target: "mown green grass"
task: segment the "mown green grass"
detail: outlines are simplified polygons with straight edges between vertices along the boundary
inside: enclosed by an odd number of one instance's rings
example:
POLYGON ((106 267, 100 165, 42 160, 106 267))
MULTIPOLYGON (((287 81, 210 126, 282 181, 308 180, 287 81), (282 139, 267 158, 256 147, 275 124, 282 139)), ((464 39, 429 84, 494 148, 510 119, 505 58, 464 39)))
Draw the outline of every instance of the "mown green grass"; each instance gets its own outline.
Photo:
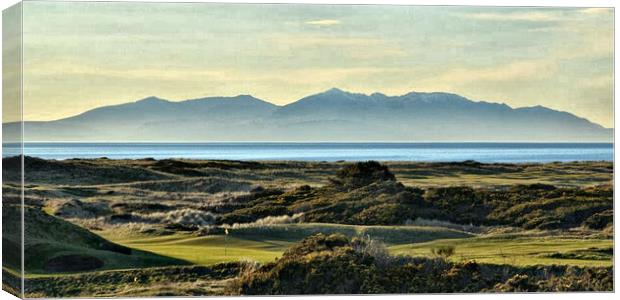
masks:
POLYGON ((288 225, 277 225, 231 229, 228 236, 218 235, 198 236, 186 233, 180 233, 164 236, 151 236, 137 233, 119 234, 113 231, 107 231, 99 233, 105 238, 125 246, 191 262, 195 264, 208 265, 217 263, 244 260, 258 261, 262 263, 272 261, 278 257, 292 244, 308 236, 318 233, 330 234, 339 232, 350 237, 357 236, 367 236, 391 244, 413 243, 439 239, 460 238, 469 236, 469 234, 449 229, 434 227, 397 226, 362 226, 327 224, 290 224, 288 225))
POLYGON ((191 235, 179 233, 164 239, 156 238, 140 238, 136 240, 118 240, 117 242, 133 248, 149 251, 162 255, 189 261, 192 263, 200 265, 210 265, 223 262, 229 262, 243 260, 250 260, 262 262, 262 263, 275 260, 290 243, 284 242, 280 242, 276 243, 268 241, 259 242, 231 237, 227 238, 221 235, 197 237, 191 235))
POLYGON ((535 237, 504 235, 446 240, 438 240, 424 243, 400 245, 390 247, 390 251, 397 254, 432 257, 431 249, 443 246, 455 246, 455 254, 449 258, 455 261, 475 260, 481 263, 508 264, 517 266, 536 265, 549 265, 553 264, 562 265, 591 266, 609 266, 613 265, 613 259, 605 260, 552 258, 547 255, 554 253, 566 253, 578 250, 585 250, 589 248, 606 248, 613 247, 613 239, 582 239, 558 237, 535 237))
POLYGON ((547 257, 552 253, 562 253, 591 248, 604 248, 613 247, 613 241, 609 239, 580 239, 573 237, 532 237, 510 234, 477 237, 458 231, 435 227, 395 226, 360 226, 329 224, 291 224, 231 229, 229 236, 219 235, 198 236, 186 233, 180 233, 164 236, 151 236, 140 234, 127 234, 119 235, 111 231, 100 233, 107 239, 126 246, 170 257, 184 260, 201 265, 211 265, 217 263, 244 260, 257 261, 263 263, 272 261, 281 256, 284 250, 292 244, 310 235, 321 232, 327 234, 339 232, 349 236, 366 236, 383 241, 392 253, 416 256, 432 256, 431 249, 443 246, 454 246, 457 252, 450 259, 457 261, 462 260, 475 260, 482 263, 507 264, 519 266, 542 264, 547 265, 608 266, 612 264, 612 260, 565 259, 547 257))

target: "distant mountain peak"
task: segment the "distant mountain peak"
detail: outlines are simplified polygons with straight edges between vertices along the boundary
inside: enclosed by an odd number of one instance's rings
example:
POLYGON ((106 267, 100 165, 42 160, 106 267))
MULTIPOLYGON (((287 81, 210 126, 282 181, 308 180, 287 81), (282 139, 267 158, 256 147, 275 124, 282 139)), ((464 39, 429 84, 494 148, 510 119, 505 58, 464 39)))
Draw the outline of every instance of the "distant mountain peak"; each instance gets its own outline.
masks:
POLYGON ((533 106, 529 106, 517 108, 517 109, 525 111, 550 111, 559 112, 561 111, 557 111, 544 106, 539 105, 535 105, 533 106))
POLYGON ((260 104, 272 107, 277 107, 276 105, 248 94, 241 94, 234 96, 225 96, 221 97, 213 96, 185 100, 178 103, 188 102, 190 103, 217 102, 221 102, 252 103, 260 103, 260 104))
POLYGON ((136 101, 136 103, 141 102, 170 102, 170 101, 154 96, 150 96, 136 101))
POLYGON ((385 98, 389 97, 387 95, 380 92, 375 92, 370 95, 370 96, 376 98, 385 98))
POLYGON ((370 98, 380 98, 384 97, 387 98, 388 96, 377 92, 372 95, 369 95, 364 93, 352 92, 348 91, 335 87, 320 93, 306 97, 307 98, 311 98, 315 96, 323 96, 334 97, 339 99, 358 100, 367 100, 370 98))
POLYGON ((257 101, 265 101, 260 99, 259 99, 249 94, 241 94, 234 97, 231 97, 231 99, 240 100, 257 101))
POLYGON ((324 92, 325 93, 349 93, 341 89, 334 87, 331 88, 324 92))
POLYGON ((248 103, 257 103, 261 105, 266 105, 270 107, 275 108, 278 106, 272 103, 255 97, 249 94, 241 94, 231 98, 231 100, 233 99, 238 101, 242 101, 248 103))

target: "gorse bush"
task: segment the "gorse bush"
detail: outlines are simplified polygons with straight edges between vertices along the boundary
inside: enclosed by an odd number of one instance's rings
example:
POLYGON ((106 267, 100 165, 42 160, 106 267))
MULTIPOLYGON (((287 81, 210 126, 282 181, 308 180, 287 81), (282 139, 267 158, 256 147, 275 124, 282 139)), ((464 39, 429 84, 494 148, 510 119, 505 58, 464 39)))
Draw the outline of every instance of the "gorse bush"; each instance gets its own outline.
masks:
POLYGON ((612 224, 613 208, 612 186, 604 186, 584 188, 559 188, 543 184, 521 185, 497 189, 477 188, 457 186, 451 187, 434 187, 422 189, 405 186, 399 182, 386 166, 373 161, 345 165, 337 172, 328 185, 317 187, 306 186, 286 191, 256 192, 242 201, 218 208, 218 224, 250 223, 268 217, 304 213, 304 222, 313 222, 364 225, 397 225, 410 224, 440 226, 474 232, 483 231, 484 227, 501 225, 531 229, 566 229, 580 227, 603 229, 612 224))
POLYGON ((479 264, 474 261, 451 263, 442 258, 429 259, 400 256, 389 256, 380 245, 365 237, 349 239, 342 235, 337 234, 329 235, 318 234, 309 237, 290 247, 280 259, 247 272, 229 285, 228 294, 264 295, 335 294, 422 293, 478 292, 507 291, 552 291, 585 290, 610 291, 613 289, 613 275, 610 268, 583 268, 560 266, 541 266, 520 268, 512 266, 479 264))
POLYGON ((395 181, 396 179, 394 175, 389 171, 388 167, 381 164, 375 161, 369 161, 365 162, 360 162, 353 164, 347 165, 336 173, 336 177, 331 179, 331 181, 334 185, 343 186, 349 188, 355 188, 367 185, 373 182, 382 181, 395 181))
POLYGON ((526 274, 516 274, 505 282, 496 284, 492 290, 503 292, 566 292, 609 291, 613 290, 613 275, 610 268, 587 268, 565 267, 560 275, 551 273, 549 276, 539 277, 526 274))
POLYGON ((356 237, 352 239, 350 244, 354 251, 368 257, 373 257, 373 258, 378 267, 387 267, 393 260, 393 259, 384 243, 371 238, 370 235, 364 235, 360 237, 356 237))

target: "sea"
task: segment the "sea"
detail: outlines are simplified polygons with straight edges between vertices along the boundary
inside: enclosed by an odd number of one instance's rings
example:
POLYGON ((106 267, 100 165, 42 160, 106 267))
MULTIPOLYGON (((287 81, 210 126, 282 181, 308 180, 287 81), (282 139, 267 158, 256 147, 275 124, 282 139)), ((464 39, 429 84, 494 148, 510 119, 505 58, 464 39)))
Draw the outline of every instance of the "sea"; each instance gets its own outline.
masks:
MULTIPOLYGON (((144 158, 165 159, 172 158, 234 160, 292 160, 315 161, 364 161, 368 160, 387 161, 452 162, 471 160, 486 163, 531 163, 585 161, 613 161, 614 143, 293 143, 267 142, 177 143, 84 143, 38 142, 24 144, 24 155, 48 159, 95 158, 106 157, 110 159, 137 159, 144 158)), ((20 148, 18 144, 3 144, 3 157, 18 155, 20 148)))

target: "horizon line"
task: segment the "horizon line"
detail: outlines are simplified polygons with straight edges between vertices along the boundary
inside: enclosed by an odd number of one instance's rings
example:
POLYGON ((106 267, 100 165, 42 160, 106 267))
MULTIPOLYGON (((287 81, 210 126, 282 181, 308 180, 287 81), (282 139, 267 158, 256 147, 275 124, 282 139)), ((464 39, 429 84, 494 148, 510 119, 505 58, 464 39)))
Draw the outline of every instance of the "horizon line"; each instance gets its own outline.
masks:
POLYGON ((3 142, 2 145, 11 144, 72 144, 194 144, 198 145, 205 144, 614 144, 614 140, 610 141, 589 141, 585 142, 581 141, 576 142, 568 141, 480 141, 343 141, 336 142, 332 141, 207 141, 201 142, 179 141, 41 141, 7 142, 3 142))

